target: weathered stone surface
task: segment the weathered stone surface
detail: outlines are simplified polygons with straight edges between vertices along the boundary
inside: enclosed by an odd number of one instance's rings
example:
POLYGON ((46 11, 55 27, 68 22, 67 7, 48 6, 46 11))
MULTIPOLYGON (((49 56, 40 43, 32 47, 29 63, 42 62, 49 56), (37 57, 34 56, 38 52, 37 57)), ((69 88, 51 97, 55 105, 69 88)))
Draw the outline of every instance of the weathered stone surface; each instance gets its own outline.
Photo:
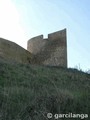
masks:
POLYGON ((33 38, 28 41, 28 45, 27 50, 33 54, 34 54, 34 58, 33 59, 34 63, 39 64, 54 66, 60 66, 67 67, 67 46, 66 33, 66 29, 59 31, 49 34, 48 33, 48 37, 47 39, 43 39, 43 35, 38 36, 33 38))
POLYGON ((38 36, 33 38, 29 40, 27 46, 27 50, 26 50, 20 46, 15 43, 8 40, 6 40, 2 38, 0 38, 0 57, 16 61, 24 63, 38 64, 45 65, 54 66, 58 66, 67 67, 67 46, 66 33, 66 29, 59 31, 49 34, 48 33, 48 38, 46 39, 43 38, 43 35, 38 36))
POLYGON ((0 39, 0 57, 7 59, 8 59, 20 62, 25 63, 31 63, 31 53, 26 50, 20 46, 15 43, 5 39, 1 38, 0 39))
POLYGON ((34 54, 35 55, 39 53, 43 48, 45 45, 47 41, 45 40, 43 40, 43 35, 42 35, 35 37, 29 40, 27 46, 27 50, 34 54))

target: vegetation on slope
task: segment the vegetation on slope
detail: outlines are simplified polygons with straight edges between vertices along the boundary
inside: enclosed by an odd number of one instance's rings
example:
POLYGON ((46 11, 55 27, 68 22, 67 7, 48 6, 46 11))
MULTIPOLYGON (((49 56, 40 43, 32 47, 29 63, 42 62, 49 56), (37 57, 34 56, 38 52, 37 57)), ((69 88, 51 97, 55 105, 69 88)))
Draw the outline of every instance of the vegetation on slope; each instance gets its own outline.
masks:
MULTIPOLYGON (((39 66, 27 64, 23 64, 1 60, 0 61, 0 120, 48 120, 47 115, 47 113, 58 114, 72 113, 81 114, 88 114, 89 116, 90 110, 90 75, 73 69, 67 69, 56 67, 51 67, 39 66)), ((49 120, 54 120, 55 118, 53 117, 49 120)), ((74 118, 70 118, 70 120, 74 120, 74 118)), ((75 119, 79 120, 80 118, 75 119)), ((63 118, 63 120, 65 119, 67 118, 63 118)), ((89 120, 90 118, 86 119, 89 120)))

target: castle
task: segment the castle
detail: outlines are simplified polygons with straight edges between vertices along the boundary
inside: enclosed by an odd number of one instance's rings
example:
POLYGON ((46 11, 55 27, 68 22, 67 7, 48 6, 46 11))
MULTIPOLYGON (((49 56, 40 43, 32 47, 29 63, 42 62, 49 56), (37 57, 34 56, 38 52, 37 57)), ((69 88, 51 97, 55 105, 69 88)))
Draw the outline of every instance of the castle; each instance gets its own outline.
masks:
POLYGON ((13 59, 20 62, 25 63, 37 64, 41 65, 54 66, 58 66, 67 67, 67 44, 66 29, 64 29, 50 34, 48 34, 48 38, 46 39, 43 38, 43 35, 40 35, 29 40, 28 39, 27 46, 27 50, 26 50, 20 46, 13 42, 0 38, 0 56, 10 58, 8 59, 13 59))

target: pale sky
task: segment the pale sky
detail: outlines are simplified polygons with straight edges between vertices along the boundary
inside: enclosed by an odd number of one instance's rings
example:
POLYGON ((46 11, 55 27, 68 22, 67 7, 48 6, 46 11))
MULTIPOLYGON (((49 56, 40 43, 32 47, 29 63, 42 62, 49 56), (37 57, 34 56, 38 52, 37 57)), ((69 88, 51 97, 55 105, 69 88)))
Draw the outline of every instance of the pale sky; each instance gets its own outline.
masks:
POLYGON ((27 44, 27 40, 38 35, 44 34, 45 37, 47 37, 47 34, 50 33, 61 30, 65 28, 67 28, 67 40, 68 60, 68 67, 72 67, 79 66, 80 64, 80 68, 84 70, 90 69, 90 53, 89 55, 90 49, 90 0, 0 0, 0 37, 2 37, 10 40, 15 42, 25 48, 26 48, 27 44))

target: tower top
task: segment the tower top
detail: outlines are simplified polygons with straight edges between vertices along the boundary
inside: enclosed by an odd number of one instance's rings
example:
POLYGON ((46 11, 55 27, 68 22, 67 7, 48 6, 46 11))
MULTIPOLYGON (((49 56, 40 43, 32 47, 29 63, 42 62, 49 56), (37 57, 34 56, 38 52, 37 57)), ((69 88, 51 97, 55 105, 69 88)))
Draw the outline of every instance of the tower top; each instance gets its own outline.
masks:
POLYGON ((27 47, 27 50, 33 54, 34 56, 35 54, 35 63, 46 65, 55 66, 60 66, 67 67, 67 44, 66 33, 66 29, 62 29, 64 30, 57 31, 53 33, 48 34, 48 38, 44 39, 43 36, 44 35, 40 35, 32 38, 28 41, 27 47))

